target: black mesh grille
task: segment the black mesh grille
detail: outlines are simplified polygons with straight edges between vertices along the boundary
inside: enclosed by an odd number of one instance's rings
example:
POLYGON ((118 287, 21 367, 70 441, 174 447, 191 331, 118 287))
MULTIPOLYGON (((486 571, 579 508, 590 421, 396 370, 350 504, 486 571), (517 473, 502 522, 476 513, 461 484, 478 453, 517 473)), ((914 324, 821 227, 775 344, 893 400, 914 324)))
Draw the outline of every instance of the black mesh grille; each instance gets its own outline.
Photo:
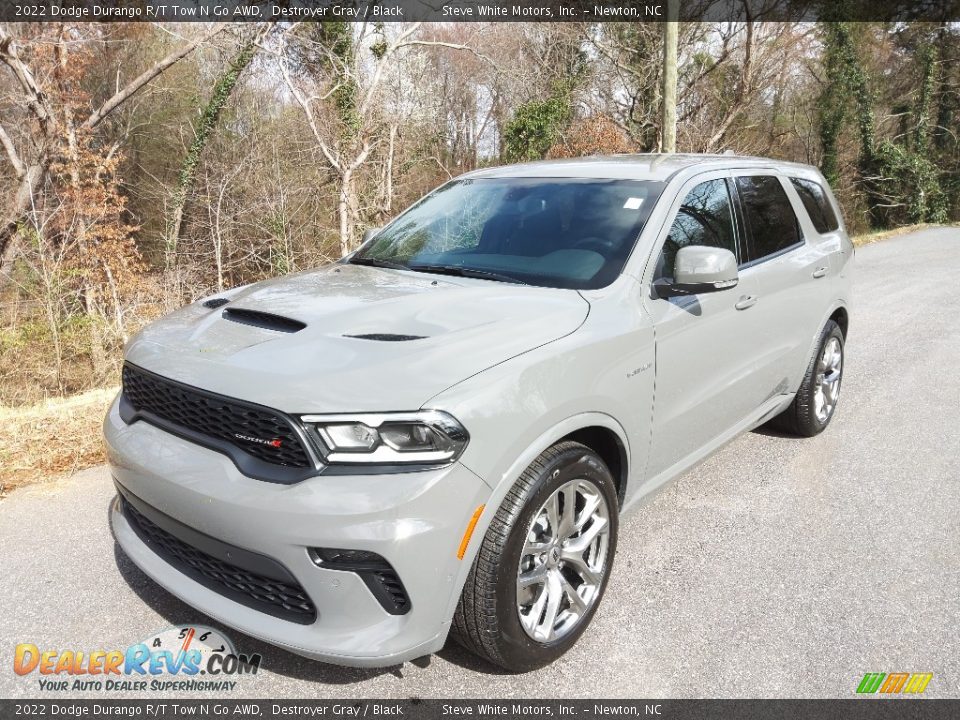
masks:
POLYGON ((405 614, 409 608, 409 598, 401 581, 395 570, 391 569, 371 573, 373 580, 379 584, 383 591, 381 603, 393 613, 398 614, 405 614))
POLYGON ((167 380, 125 364, 122 375, 124 396, 136 411, 145 411, 173 424, 204 435, 222 440, 267 463, 299 468, 311 468, 312 464, 299 436, 288 419, 267 409, 242 404, 167 380))
POLYGON ((172 565, 214 590, 250 607, 284 619, 303 624, 312 623, 316 618, 316 608, 300 584, 290 584, 256 574, 222 561, 186 543, 159 527, 134 508, 130 502, 124 501, 123 506, 125 514, 133 523, 141 538, 159 555, 172 565))

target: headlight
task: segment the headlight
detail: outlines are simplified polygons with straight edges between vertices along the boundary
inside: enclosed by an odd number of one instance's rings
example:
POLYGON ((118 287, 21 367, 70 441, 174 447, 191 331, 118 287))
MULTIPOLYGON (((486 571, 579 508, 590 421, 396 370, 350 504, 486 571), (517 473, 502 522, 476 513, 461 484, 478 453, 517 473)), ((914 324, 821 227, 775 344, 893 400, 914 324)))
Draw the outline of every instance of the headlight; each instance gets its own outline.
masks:
POLYGON ((462 425, 450 415, 441 411, 431 410, 413 413, 393 413, 346 415, 305 415, 300 419, 315 432, 321 444, 326 464, 444 464, 456 460, 466 447, 469 437, 462 425))

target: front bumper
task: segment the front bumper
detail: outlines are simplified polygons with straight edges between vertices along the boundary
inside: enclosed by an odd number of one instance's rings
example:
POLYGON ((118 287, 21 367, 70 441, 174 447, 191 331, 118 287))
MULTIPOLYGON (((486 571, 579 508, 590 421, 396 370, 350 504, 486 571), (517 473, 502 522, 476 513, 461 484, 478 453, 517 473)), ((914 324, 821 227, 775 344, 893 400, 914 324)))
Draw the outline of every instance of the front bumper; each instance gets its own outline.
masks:
POLYGON ((343 665, 388 666, 440 650, 446 639, 464 561, 457 559, 457 549, 473 511, 488 499, 490 490, 480 478, 459 463, 435 470, 387 475, 320 476, 287 486, 244 477, 228 457, 170 434, 142 421, 125 425, 114 402, 103 425, 114 480, 131 495, 183 525, 229 545, 263 555, 282 565, 299 583, 316 607, 317 619, 308 625, 279 618, 227 597, 181 572, 145 543, 123 511, 119 497, 110 513, 116 541, 142 570, 170 592, 224 624, 304 656, 343 665), (389 614, 357 573, 318 567, 308 552, 309 547, 366 550, 382 556, 393 566, 404 585, 412 605, 406 615, 389 614))

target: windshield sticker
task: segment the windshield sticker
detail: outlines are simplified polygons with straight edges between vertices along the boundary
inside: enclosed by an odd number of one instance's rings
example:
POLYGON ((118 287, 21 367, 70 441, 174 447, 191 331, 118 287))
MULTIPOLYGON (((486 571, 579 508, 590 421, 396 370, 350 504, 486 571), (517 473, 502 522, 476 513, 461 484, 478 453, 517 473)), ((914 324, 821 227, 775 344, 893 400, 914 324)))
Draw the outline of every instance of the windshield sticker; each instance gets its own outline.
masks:
POLYGON ((643 203, 643 198, 631 197, 626 200, 623 206, 623 209, 635 210, 640 209, 643 203))

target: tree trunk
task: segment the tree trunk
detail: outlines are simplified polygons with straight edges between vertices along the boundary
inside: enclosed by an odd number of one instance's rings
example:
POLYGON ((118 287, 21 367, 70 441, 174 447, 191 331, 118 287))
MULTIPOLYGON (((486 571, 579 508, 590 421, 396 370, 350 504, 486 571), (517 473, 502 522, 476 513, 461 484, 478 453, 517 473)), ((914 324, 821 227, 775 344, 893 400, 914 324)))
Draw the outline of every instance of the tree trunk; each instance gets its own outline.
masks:
POLYGON ((0 228, 0 269, 5 268, 16 252, 16 237, 20 226, 23 220, 33 208, 35 188, 44 181, 48 164, 48 160, 44 159, 28 167, 20 183, 12 205, 7 212, 0 228))
POLYGON ((338 197, 338 210, 340 245, 341 257, 345 256, 352 250, 352 226, 351 217, 353 169, 347 169, 340 175, 340 187, 338 197))
POLYGON ((398 129, 397 124, 391 124, 389 134, 389 141, 387 157, 384 173, 384 211, 388 217, 392 214, 393 194, 393 170, 396 140, 398 129))
MULTIPOLYGON (((663 23, 664 44, 663 48, 662 134, 661 152, 668 153, 676 153, 676 127, 677 63, 678 41, 678 23, 673 21, 663 23)), ((668 3, 668 17, 672 17, 674 3, 668 3)))

